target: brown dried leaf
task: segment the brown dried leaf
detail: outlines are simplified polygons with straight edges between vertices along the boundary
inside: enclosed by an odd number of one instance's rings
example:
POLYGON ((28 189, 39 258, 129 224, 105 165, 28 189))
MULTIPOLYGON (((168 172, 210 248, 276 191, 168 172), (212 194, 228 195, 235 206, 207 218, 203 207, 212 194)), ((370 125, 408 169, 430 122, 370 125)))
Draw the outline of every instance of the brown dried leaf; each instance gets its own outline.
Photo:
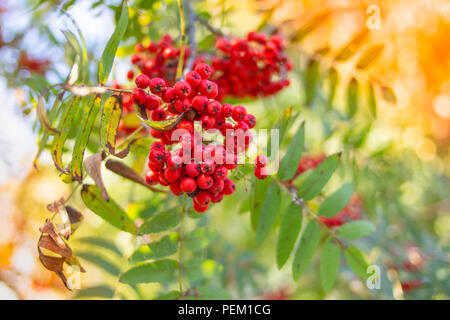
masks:
POLYGON ((72 255, 72 251, 70 247, 66 245, 66 246, 62 247, 57 244, 53 239, 53 238, 47 235, 42 235, 38 243, 38 247, 46 249, 60 255, 65 258, 69 259, 72 255))
POLYGON ((77 229, 84 218, 82 214, 77 210, 74 208, 70 206, 66 206, 65 208, 67 212, 71 226, 71 233, 72 235, 75 231, 77 229))
POLYGON ((90 156, 84 160, 84 164, 87 172, 89 176, 93 179, 95 183, 101 190, 101 194, 103 198, 105 201, 109 201, 109 197, 107 193, 106 189, 103 183, 101 175, 101 164, 103 160, 104 160, 106 156, 105 152, 102 151, 90 156))
POLYGON ((134 170, 123 163, 122 162, 110 159, 105 164, 106 168, 119 175, 123 177, 124 178, 131 180, 137 183, 142 185, 155 192, 159 192, 166 193, 166 191, 154 187, 147 184, 143 177, 142 177, 135 171, 134 170))

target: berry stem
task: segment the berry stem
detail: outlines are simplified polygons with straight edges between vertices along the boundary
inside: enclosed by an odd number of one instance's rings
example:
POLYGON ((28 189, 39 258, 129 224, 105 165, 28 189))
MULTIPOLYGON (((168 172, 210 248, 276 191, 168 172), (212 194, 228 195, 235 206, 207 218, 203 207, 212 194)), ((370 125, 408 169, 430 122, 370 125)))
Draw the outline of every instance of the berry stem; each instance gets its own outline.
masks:
POLYGON ((185 51, 185 25, 183 7, 182 0, 178 0, 178 4, 180 17, 180 22, 181 40, 180 51, 180 55, 177 68, 176 78, 179 79, 182 77, 184 61, 185 51))

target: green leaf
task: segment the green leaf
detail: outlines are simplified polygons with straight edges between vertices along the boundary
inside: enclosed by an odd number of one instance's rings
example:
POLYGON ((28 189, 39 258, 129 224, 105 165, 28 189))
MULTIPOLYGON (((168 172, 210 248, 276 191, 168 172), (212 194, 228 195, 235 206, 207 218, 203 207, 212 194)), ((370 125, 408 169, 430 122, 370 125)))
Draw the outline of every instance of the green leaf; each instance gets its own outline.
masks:
POLYGON ((167 257, 176 253, 178 249, 178 233, 174 232, 161 238, 160 240, 151 242, 150 244, 140 246, 137 250, 133 252, 129 260, 134 263, 135 262, 143 261, 151 259, 158 259, 167 257))
POLYGON ((303 215, 302 210, 299 206, 292 202, 291 202, 287 208, 282 219, 280 228, 278 241, 277 248, 277 265, 280 270, 286 262, 290 255, 294 247, 297 238, 301 228, 303 215))
POLYGON ((196 258, 192 258, 184 263, 182 267, 185 274, 187 278, 191 281, 197 281, 203 279, 207 279, 211 278, 216 275, 223 270, 223 266, 213 260, 209 259, 196 258))
POLYGON ((166 259, 148 263, 139 265, 131 268, 122 274, 119 279, 120 282, 129 284, 150 283, 155 282, 164 283, 168 283, 174 280, 176 276, 176 271, 178 268, 178 264, 175 260, 166 259))
POLYGON ((223 289, 219 288, 205 287, 196 287, 191 292, 189 296, 183 296, 183 299, 196 300, 231 300, 232 298, 230 294, 223 289))
POLYGON ((281 201, 281 190, 279 186, 276 182, 272 182, 267 192, 262 209, 257 228, 256 233, 256 245, 260 245, 265 239, 268 235, 271 229, 275 222, 279 209, 281 201))
POLYGON ((372 82, 369 82, 367 86, 367 97, 368 101, 369 109, 374 118, 376 118, 377 114, 377 104, 375 94, 374 87, 372 82))
POLYGON ((122 113, 123 107, 121 97, 116 95, 111 95, 105 102, 103 106, 101 118, 100 137, 100 141, 103 149, 114 155, 116 154, 116 139, 118 132, 118 128, 122 113))
POLYGON ((304 140, 305 126, 304 121, 300 126, 293 138, 283 158, 280 163, 280 166, 278 172, 278 178, 282 181, 287 181, 291 179, 295 174, 302 155, 303 150, 304 146, 304 140))
POLYGON ((104 49, 101 59, 99 63, 98 74, 98 80, 100 84, 104 84, 108 79, 109 75, 111 71, 117 49, 119 45, 120 41, 123 37, 127 29, 128 23, 128 14, 129 16, 127 1, 125 0, 122 3, 122 9, 121 14, 117 23, 116 28, 113 33, 104 49))
POLYGON ((373 46, 366 51, 357 64, 357 68, 360 69, 365 69, 378 58, 381 54, 383 50, 384 46, 381 44, 382 45, 377 45, 373 46))
POLYGON ((350 118, 352 118, 355 114, 357 110, 358 106, 359 86, 359 84, 357 80, 353 77, 350 81, 347 88, 347 113, 350 118))
POLYGON ((166 231, 175 227, 180 223, 181 214, 179 206, 169 209, 162 212, 144 221, 144 223, 139 227, 138 232, 139 235, 159 232, 166 231))
POLYGON ((319 226, 315 220, 311 220, 306 227, 303 233, 295 255, 294 260, 292 267, 293 275, 294 280, 297 280, 304 272, 312 259, 313 255, 319 244, 321 234, 321 230, 319 226))
POLYGON ((99 247, 110 251, 118 255, 118 256, 122 256, 123 255, 119 248, 110 240, 107 240, 103 238, 95 237, 86 237, 78 239, 78 241, 84 243, 99 247))
POLYGON ((344 253, 347 263, 350 267, 358 276, 364 280, 368 279, 367 269, 369 265, 369 263, 366 255, 356 247, 354 246, 348 246, 344 251, 344 253))
POLYGON ((153 299, 154 300, 174 300, 180 298, 180 293, 176 289, 165 294, 163 294, 153 299))
POLYGON ((108 286, 104 285, 97 285, 99 286, 94 286, 82 289, 77 291, 75 296, 73 297, 76 299, 87 298, 91 298, 95 297, 111 299, 114 296, 115 290, 114 290, 108 286))
POLYGON ((314 101, 316 95, 316 91, 317 85, 319 81, 320 75, 320 64, 316 59, 311 59, 308 64, 305 71, 304 83, 305 87, 305 105, 311 106, 314 101))
POLYGON ((337 233, 338 236, 349 240, 353 240, 359 238, 364 237, 374 232, 376 228, 375 228, 374 224, 368 221, 360 220, 362 221, 353 221, 346 223, 340 227, 337 233))
POLYGON ((352 183, 347 183, 343 185, 331 195, 327 197, 320 207, 318 213, 320 216, 324 216, 328 218, 333 216, 337 214, 346 206, 352 195, 354 190, 352 183))
POLYGON ((263 206, 264 202, 270 183, 271 179, 259 180, 253 178, 254 183, 253 187, 251 191, 251 213, 250 215, 252 228, 256 231, 257 227, 258 227, 258 223, 263 206))
POLYGON ((91 263, 96 265, 101 268, 101 269, 114 276, 118 276, 120 273, 120 269, 118 266, 102 257, 97 254, 96 254, 89 252, 80 252, 76 255, 83 259, 91 263))
POLYGON ((336 95, 336 92, 339 80, 339 75, 336 69, 333 66, 328 72, 329 90, 328 105, 329 109, 333 104, 334 99, 336 95))
POLYGON ((339 266, 340 262, 340 249, 338 245, 330 238, 323 246, 321 263, 320 266, 320 271, 322 287, 326 293, 333 287, 339 266))
POLYGON ((391 103, 395 104, 397 101, 396 96, 393 90, 390 88, 386 86, 382 86, 381 88, 382 94, 383 99, 388 102, 391 103))
POLYGON ((88 185, 84 184, 81 192, 81 196, 83 201, 88 208, 99 216, 106 221, 120 230, 128 232, 136 235, 136 228, 134 223, 127 215, 123 209, 119 206, 111 198, 109 201, 105 201, 101 195, 101 190, 99 187, 92 185, 88 185))
POLYGON ((300 186, 298 192, 298 196, 305 201, 309 201, 319 194, 330 178, 336 169, 339 163, 340 158, 340 154, 333 154, 327 158, 309 174, 300 186))
MULTIPOLYGON (((292 115, 293 106, 286 108, 281 118, 279 118, 273 128, 279 130, 279 135, 278 139, 279 141, 283 141, 286 132, 288 127, 292 121, 297 117, 293 116, 292 115)), ((272 142, 271 135, 270 135, 268 140, 267 149, 267 155, 271 155, 272 153, 272 142)))
POLYGON ((142 137, 144 138, 139 138, 134 141, 135 142, 131 144, 130 149, 130 153, 136 156, 148 156, 150 148, 150 146, 155 140, 151 138, 146 138, 142 137))
POLYGON ((60 133, 54 137, 52 148, 52 152, 51 154, 56 168, 61 172, 66 172, 62 159, 63 148, 66 140, 74 122, 74 115, 76 114, 76 110, 79 106, 79 99, 72 98, 68 101, 62 105, 63 113, 61 119, 57 128, 60 133))
POLYGON ((81 128, 77 135, 72 155, 72 159, 69 166, 70 171, 74 179, 82 183, 83 177, 83 171, 82 173, 84 153, 88 143, 91 132, 101 108, 101 98, 97 96, 92 100, 92 104, 83 107, 84 110, 83 117, 81 124, 81 128))
POLYGON ((195 251, 201 250, 207 247, 213 243, 218 237, 218 233, 203 227, 195 229, 192 233, 187 234, 184 242, 185 246, 188 250, 195 251))
POLYGON ((359 48, 361 44, 366 37, 368 33, 368 29, 364 28, 364 30, 354 36, 348 44, 341 49, 337 55, 336 60, 339 61, 345 61, 351 58, 356 52, 359 48))

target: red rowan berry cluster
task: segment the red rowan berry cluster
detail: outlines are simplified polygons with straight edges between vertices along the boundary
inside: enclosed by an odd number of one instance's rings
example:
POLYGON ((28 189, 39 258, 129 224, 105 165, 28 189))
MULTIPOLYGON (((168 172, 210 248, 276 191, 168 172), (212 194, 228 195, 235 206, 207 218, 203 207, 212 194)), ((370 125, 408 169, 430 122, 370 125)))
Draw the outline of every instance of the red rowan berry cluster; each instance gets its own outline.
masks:
POLYGON ((221 89, 220 94, 221 98, 228 95, 239 97, 252 97, 272 95, 289 85, 289 81, 286 77, 286 72, 292 69, 292 66, 284 52, 285 47, 282 37, 278 35, 273 35, 269 37, 262 33, 250 32, 246 38, 234 38, 230 40, 223 38, 218 38, 215 45, 218 52, 217 56, 212 59, 211 64, 215 71, 213 79, 217 82, 221 89))
POLYGON ((149 155, 149 171, 146 176, 148 184, 160 184, 164 186, 169 186, 173 194, 179 196, 184 193, 193 198, 194 209, 199 212, 207 211, 210 202, 216 203, 221 201, 224 195, 232 194, 235 189, 235 184, 228 176, 228 171, 237 168, 237 155, 247 149, 252 137, 249 130, 255 126, 257 120, 242 106, 238 105, 222 104, 214 99, 218 93, 217 84, 209 80, 212 71, 209 65, 201 63, 186 75, 185 80, 178 81, 172 86, 168 86, 164 79, 158 77, 150 78, 144 74, 137 76, 135 80, 137 88, 133 90, 132 101, 140 107, 150 111, 150 116, 153 121, 161 121, 182 115, 182 120, 173 128, 165 131, 150 129, 151 136, 160 140, 152 144, 149 155), (194 121, 199 121, 204 130, 217 129, 225 138, 224 145, 204 145, 198 132, 194 131, 194 121), (181 147, 171 152, 165 147, 178 143, 181 147), (181 130, 176 132, 179 136, 172 140, 175 130, 181 130), (236 134, 242 134, 241 144, 236 134), (225 146, 231 146, 229 151, 225 146))
POLYGON ((329 227, 337 227, 342 225, 347 222, 357 220, 362 218, 363 204, 361 195, 357 194, 353 194, 349 202, 338 214, 334 216, 329 218, 323 217, 319 217, 320 221, 329 227))

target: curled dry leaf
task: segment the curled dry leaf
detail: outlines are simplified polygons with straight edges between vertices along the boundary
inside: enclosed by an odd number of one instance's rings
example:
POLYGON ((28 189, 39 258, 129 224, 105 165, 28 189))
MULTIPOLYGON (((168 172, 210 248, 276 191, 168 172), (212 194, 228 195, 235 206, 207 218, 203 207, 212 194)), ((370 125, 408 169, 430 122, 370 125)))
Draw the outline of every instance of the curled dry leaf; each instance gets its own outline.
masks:
POLYGON ((59 133, 59 131, 52 127, 52 126, 49 120, 47 112, 45 109, 45 95, 48 90, 48 88, 46 91, 39 96, 37 104, 37 115, 40 122, 44 130, 50 133, 51 134, 55 134, 59 133))
POLYGON ((135 171, 134 170, 123 163, 122 162, 110 159, 105 164, 106 168, 115 173, 125 178, 133 181, 144 186, 153 191, 156 192, 166 193, 166 191, 154 187, 147 184, 145 180, 135 171))
POLYGON ((77 258, 73 255, 73 251, 63 238, 68 239, 69 237, 74 231, 83 218, 80 212, 73 208, 65 205, 65 200, 62 198, 47 206, 48 210, 55 213, 54 217, 59 216, 64 223, 61 225, 55 225, 52 219, 47 219, 42 227, 39 228, 41 235, 38 241, 38 247, 39 259, 45 268, 56 273, 63 282, 67 289, 72 290, 72 288, 64 272, 64 263, 72 267, 76 267, 80 272, 86 272, 80 264, 77 258))
POLYGON ((105 201, 109 201, 109 197, 107 193, 106 189, 103 183, 101 175, 101 164, 103 160, 104 160, 106 156, 105 152, 102 151, 90 156, 84 160, 84 164, 87 172, 89 176, 93 179, 95 183, 101 190, 101 194, 103 198, 105 201))

